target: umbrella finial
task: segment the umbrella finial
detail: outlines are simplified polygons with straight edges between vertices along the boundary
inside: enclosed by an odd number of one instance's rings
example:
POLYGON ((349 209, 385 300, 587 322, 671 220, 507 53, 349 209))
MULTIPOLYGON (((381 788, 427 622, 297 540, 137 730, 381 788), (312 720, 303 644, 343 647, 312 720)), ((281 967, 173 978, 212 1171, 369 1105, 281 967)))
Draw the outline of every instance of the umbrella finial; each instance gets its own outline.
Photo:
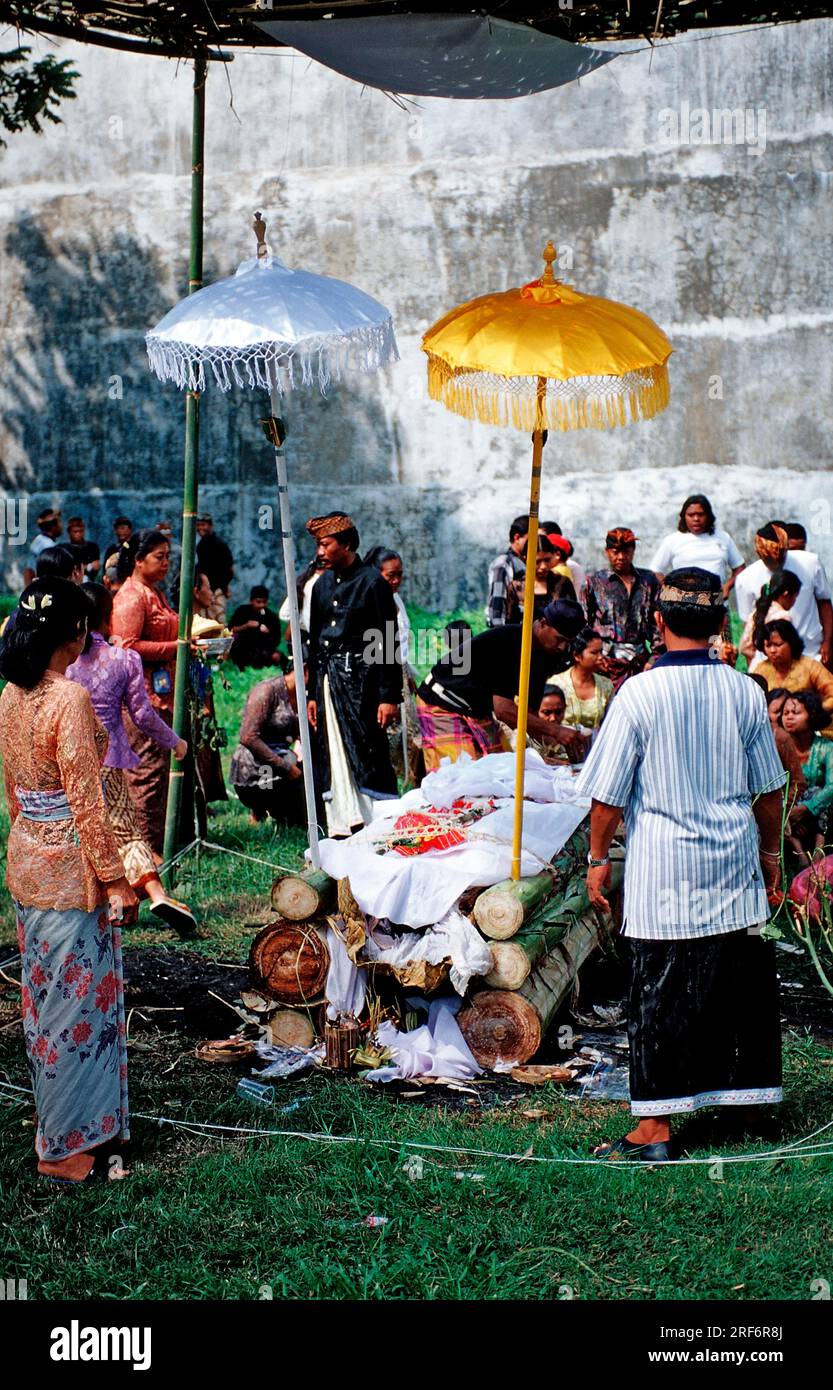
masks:
POLYGON ((557 252, 551 240, 549 239, 543 252, 543 259, 545 263, 545 269, 541 279, 541 284, 551 284, 555 283, 552 267, 557 258, 557 252))
POLYGON ((265 238, 266 230, 266 226, 265 222, 262 218, 260 211, 255 211, 252 225, 257 241, 257 258, 260 259, 268 256, 268 249, 265 238))

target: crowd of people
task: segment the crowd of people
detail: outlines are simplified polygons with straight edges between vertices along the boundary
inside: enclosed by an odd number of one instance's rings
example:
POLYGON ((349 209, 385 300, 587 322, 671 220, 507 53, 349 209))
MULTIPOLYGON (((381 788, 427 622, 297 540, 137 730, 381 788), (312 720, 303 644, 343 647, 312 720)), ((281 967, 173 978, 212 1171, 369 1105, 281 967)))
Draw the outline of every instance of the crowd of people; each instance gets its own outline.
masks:
MULTIPOLYGON (((517 733, 526 565, 534 563, 532 644, 527 738, 549 760, 580 765, 595 804, 608 802, 618 814, 593 823, 600 870, 604 868, 609 838, 634 787, 625 778, 649 748, 641 673, 656 669, 671 690, 679 668, 707 664, 728 672, 741 659, 748 673, 703 686, 701 675, 681 685, 679 698, 689 714, 694 689, 735 760, 724 777, 742 780, 742 759, 731 739, 758 748, 753 781, 761 793, 788 779, 786 841, 799 867, 825 845, 833 793, 833 609, 825 571, 799 523, 774 520, 758 528, 751 564, 717 521, 707 497, 686 498, 675 530, 661 541, 646 568, 635 565, 638 537, 627 525, 611 526, 604 538, 605 566, 585 573, 556 521, 542 522, 534 556, 528 555, 529 518, 513 519, 506 549, 489 565, 485 630, 476 634, 462 621, 448 625, 443 652, 421 680, 411 664, 413 638, 401 592, 405 571, 400 552, 377 545, 363 555, 356 521, 341 510, 308 521, 312 555, 297 581, 303 651, 291 652, 288 602, 275 614, 262 584, 227 616, 234 577, 234 556, 203 514, 193 584, 194 632, 231 630, 231 661, 264 672, 248 693, 229 772, 233 788, 255 823, 267 818, 303 824, 305 778, 312 777, 320 823, 329 836, 346 836, 368 823, 378 802, 397 796, 401 784, 465 753, 474 758, 511 747, 517 733), (299 658, 313 739, 313 768, 303 767, 299 744, 299 658), (732 642, 728 602, 733 592, 743 633, 732 642)), ((69 519, 65 543, 60 512, 41 513, 22 595, 4 628, 0 653, 0 741, 11 820, 7 879, 17 906, 24 971, 24 1019, 40 1117, 37 1146, 42 1172, 76 1181, 90 1170, 89 1154, 110 1134, 127 1134, 118 924, 133 918, 142 895, 159 918, 186 935, 194 931, 194 913, 167 893, 160 878, 170 761, 196 763, 217 751, 192 747, 173 730, 179 552, 168 521, 140 530, 119 516, 103 555, 78 516, 69 519)), ((674 793, 668 745, 653 768, 657 802, 674 793)), ((673 935, 645 899, 645 938, 652 942, 673 935)), ((652 1118, 656 1073, 646 1062, 644 1112, 652 1118)), ((665 1140, 649 1124, 626 1142, 650 1147, 665 1140)), ((642 841, 629 832, 629 863, 635 864, 642 841)), ((649 950, 640 967, 648 989, 653 968, 649 950)), ((692 870, 670 856, 672 877, 692 870)), ((205 790, 210 770, 197 773, 205 790)))

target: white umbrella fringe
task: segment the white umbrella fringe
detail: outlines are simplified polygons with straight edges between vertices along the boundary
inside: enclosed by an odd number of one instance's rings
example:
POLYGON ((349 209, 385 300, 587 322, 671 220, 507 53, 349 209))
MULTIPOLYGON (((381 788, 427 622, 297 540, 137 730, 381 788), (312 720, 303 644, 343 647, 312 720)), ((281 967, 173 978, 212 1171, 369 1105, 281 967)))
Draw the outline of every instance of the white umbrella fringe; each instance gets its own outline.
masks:
POLYGON ((281 395, 299 385, 318 386, 323 395, 331 384, 340 382, 344 374, 350 372, 371 373, 399 359, 392 317, 379 324, 363 326, 340 336, 323 335, 293 342, 268 341, 239 347, 231 345, 196 346, 180 340, 167 340, 151 332, 145 337, 150 367, 160 380, 172 380, 179 388, 202 392, 211 376, 219 390, 228 391, 233 385, 269 391, 276 385, 281 395))

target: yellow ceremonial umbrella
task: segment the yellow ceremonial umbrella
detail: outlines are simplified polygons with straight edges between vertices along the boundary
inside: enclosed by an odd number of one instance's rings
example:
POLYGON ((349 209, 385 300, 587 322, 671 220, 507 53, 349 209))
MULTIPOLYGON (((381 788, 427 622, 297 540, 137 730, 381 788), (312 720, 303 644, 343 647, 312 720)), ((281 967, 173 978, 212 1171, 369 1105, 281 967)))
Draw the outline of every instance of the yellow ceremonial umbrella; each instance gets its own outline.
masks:
POLYGON ((549 241, 543 254, 545 269, 540 279, 522 287, 478 297, 451 310, 426 333, 421 344, 428 357, 428 394, 456 413, 486 423, 531 431, 533 443, 518 715, 512 878, 520 878, 525 754, 534 597, 534 557, 537 547, 542 452, 548 429, 612 428, 657 415, 669 402, 667 362, 673 348, 664 333, 644 313, 616 302, 579 292, 554 279, 552 266, 557 254, 549 241))

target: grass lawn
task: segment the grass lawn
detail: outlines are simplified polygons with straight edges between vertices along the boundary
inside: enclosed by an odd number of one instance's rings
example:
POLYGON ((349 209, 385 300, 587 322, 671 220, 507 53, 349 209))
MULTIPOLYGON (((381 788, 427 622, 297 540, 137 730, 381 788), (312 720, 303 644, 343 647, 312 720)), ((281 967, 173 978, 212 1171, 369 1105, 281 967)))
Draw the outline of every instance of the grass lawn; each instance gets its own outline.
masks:
MULTIPOLYGON (((657 1299, 809 1300, 813 1279, 833 1280, 833 1160, 826 1158, 660 1169, 511 1162, 461 1148, 540 1157, 585 1158, 591 1142, 617 1137, 630 1127, 626 1106, 575 1101, 557 1087, 523 1088, 509 1081, 478 1083, 476 1095, 427 1089, 414 1099, 318 1071, 276 1084, 277 1104, 267 1109, 236 1098, 237 1069, 203 1065, 193 1057, 194 1040, 133 1016, 130 1032, 134 1154, 129 1181, 73 1190, 53 1189, 34 1176, 31 1103, 0 1092, 0 1270, 5 1278, 27 1279, 29 1299, 310 1299, 657 1299), (317 1132, 358 1141, 338 1144, 283 1137, 233 1136, 161 1125, 143 1115, 199 1123, 317 1132), (422 1152, 422 1176, 405 1173, 409 1141, 439 1146, 422 1152), (389 1219, 373 1229, 363 1223, 372 1213, 389 1219)), ((199 908, 202 936, 195 949, 224 960, 245 960, 254 924, 269 920, 268 892, 275 866, 299 863, 303 837, 248 825, 244 808, 233 802, 217 807, 210 839, 266 863, 206 851, 183 866, 177 890, 199 908)), ((804 990, 786 992, 784 1132, 789 1143, 831 1120, 833 1034, 809 1030, 791 1004, 796 997, 824 1001, 805 959, 779 952, 781 974, 804 990)), ((0 979, 0 1077, 21 1087, 28 1083, 14 987, 0 979)), ((234 745, 244 691, 255 677, 234 672, 229 691, 216 690, 218 713, 234 745)), ((145 916, 125 933, 127 945, 175 945, 169 933, 145 916)), ((3 894, 0 943, 10 945, 13 936, 8 897, 3 894)), ((766 1152, 767 1144, 726 1146, 724 1153, 766 1152)), ((717 1150, 706 1136, 691 1152, 707 1158, 717 1150)))

